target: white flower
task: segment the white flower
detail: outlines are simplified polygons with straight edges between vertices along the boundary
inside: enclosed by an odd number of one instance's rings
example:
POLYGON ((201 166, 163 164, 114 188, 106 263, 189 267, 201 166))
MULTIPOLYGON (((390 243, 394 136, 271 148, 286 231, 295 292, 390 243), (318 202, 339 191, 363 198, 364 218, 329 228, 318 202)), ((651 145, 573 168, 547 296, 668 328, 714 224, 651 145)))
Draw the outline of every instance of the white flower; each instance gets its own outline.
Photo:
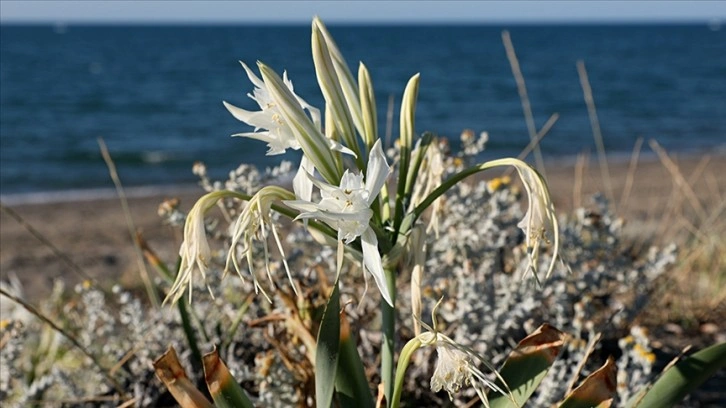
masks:
POLYGON ((536 170, 521 160, 512 158, 507 158, 489 161, 478 166, 479 169, 483 170, 499 166, 514 166, 518 173, 528 196, 528 209, 523 218, 518 225, 526 235, 526 244, 529 260, 527 271, 533 271, 535 280, 539 280, 538 273, 538 257, 542 240, 548 244, 552 244, 553 251, 545 277, 549 277, 554 268, 559 252, 559 228, 554 207, 545 180, 536 170))
POLYGON ((375 233, 369 225, 373 212, 370 208, 383 186, 390 172, 390 168, 385 159, 379 139, 371 149, 365 179, 362 174, 353 174, 346 170, 341 179, 339 186, 334 186, 310 177, 314 184, 320 189, 321 201, 316 204, 306 200, 285 201, 285 204, 300 211, 299 219, 317 219, 326 223, 338 231, 338 240, 349 244, 360 236, 363 256, 363 263, 366 269, 372 274, 383 297, 388 303, 393 305, 384 275, 381 257, 377 247, 378 241, 375 233))
POLYGON ((181 297, 185 290, 188 290, 190 303, 192 295, 192 281, 194 269, 198 269, 203 280, 207 279, 208 263, 211 259, 211 251, 206 237, 205 220, 205 214, 210 209, 223 197, 230 193, 225 191, 217 191, 202 196, 195 204, 188 214, 184 227, 184 238, 179 251, 180 259, 180 265, 178 274, 165 300, 175 302, 181 297))
MULTIPOLYGON (((271 95, 265 82, 255 75, 247 65, 241 62, 250 80, 255 87, 252 94, 247 95, 258 103, 261 109, 260 111, 247 111, 223 101, 224 105, 235 118, 254 127, 254 132, 239 133, 232 135, 252 138, 266 142, 269 149, 266 155, 275 155, 285 153, 286 149, 300 150, 301 146, 290 124, 285 120, 280 108, 271 95)), ((296 100, 301 109, 307 110, 315 126, 320 130, 320 111, 310 105, 294 93, 292 84, 284 71, 282 80, 296 100)))
POLYGON ((269 231, 271 231, 277 247, 281 255, 284 267, 293 289, 297 294, 297 289, 292 278, 285 256, 279 235, 271 218, 271 207, 273 202, 293 198, 294 194, 278 186, 266 186, 256 193, 249 201, 237 219, 232 230, 232 240, 228 254, 225 269, 229 269, 230 264, 233 265, 239 276, 242 277, 239 256, 246 257, 256 292, 261 289, 264 296, 270 299, 260 285, 252 269, 253 265, 252 252, 253 240, 262 240, 264 251, 264 256, 266 271, 270 282, 274 285, 271 274, 269 263, 269 251, 267 241, 269 237, 269 231))
POLYGON ((530 257, 530 268, 534 271, 536 276, 538 259, 541 241, 551 243, 548 234, 552 236, 554 242, 552 257, 545 278, 551 274, 558 254, 559 244, 559 229, 553 205, 545 182, 541 175, 529 166, 515 166, 521 178, 528 195, 528 209, 522 220, 518 223, 518 227, 522 229, 526 237, 526 244, 530 257))
POLYGON ((467 385, 473 387, 482 402, 488 407, 488 400, 486 394, 487 387, 501 393, 505 393, 502 388, 490 380, 477 366, 482 364, 492 371, 497 379, 505 383, 493 366, 468 347, 462 346, 447 336, 438 331, 436 315, 436 311, 442 302, 443 298, 437 302, 432 311, 432 318, 433 328, 421 323, 428 331, 418 335, 405 346, 399 359, 410 358, 402 354, 411 352, 420 347, 431 346, 436 348, 437 356, 437 361, 433 375, 430 381, 431 390, 437 392, 445 390, 453 401, 453 395, 467 385), (409 349, 409 344, 416 346, 409 349))
POLYGON ((473 374, 480 371, 473 366, 471 356, 455 347, 450 343, 444 340, 435 341, 437 354, 437 361, 433 375, 430 380, 430 387, 433 392, 438 392, 443 389, 449 394, 449 398, 453 400, 453 394, 458 392, 463 387, 474 383, 479 377, 473 374))

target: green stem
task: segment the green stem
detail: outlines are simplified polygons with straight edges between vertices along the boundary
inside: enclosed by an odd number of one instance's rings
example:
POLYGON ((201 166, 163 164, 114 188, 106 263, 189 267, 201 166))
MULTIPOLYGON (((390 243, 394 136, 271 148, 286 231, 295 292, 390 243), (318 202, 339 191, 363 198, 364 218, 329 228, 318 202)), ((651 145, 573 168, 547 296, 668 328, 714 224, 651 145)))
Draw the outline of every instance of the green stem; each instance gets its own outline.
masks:
POLYGON ((192 364, 195 370, 200 370, 202 367, 202 355, 199 348, 194 330, 192 325, 187 307, 187 299, 181 299, 177 304, 182 323, 183 331, 185 335, 192 354, 192 364))
POLYGON ((387 407, 391 407, 394 387, 394 353, 395 337, 396 329, 395 325, 396 275, 394 270, 386 268, 384 271, 388 286, 390 289, 390 295, 394 306, 389 305, 385 300, 381 300, 382 322, 382 328, 383 338, 381 360, 381 375, 384 388, 384 393, 387 403, 387 407))
POLYGON ((394 390, 391 402, 389 405, 392 408, 398 408, 400 404, 400 400, 404 386, 403 381, 405 377, 405 373, 413 353, 421 347, 422 343, 418 337, 415 337, 406 344, 402 350, 399 357, 398 366, 395 373, 395 379, 394 390))
POLYGON ((525 163, 516 159, 507 158, 489 161, 470 167, 452 176, 445 181, 436 189, 432 192, 414 209, 415 221, 436 199, 442 195, 452 187, 467 177, 485 170, 500 166, 508 166, 525 165, 525 163))

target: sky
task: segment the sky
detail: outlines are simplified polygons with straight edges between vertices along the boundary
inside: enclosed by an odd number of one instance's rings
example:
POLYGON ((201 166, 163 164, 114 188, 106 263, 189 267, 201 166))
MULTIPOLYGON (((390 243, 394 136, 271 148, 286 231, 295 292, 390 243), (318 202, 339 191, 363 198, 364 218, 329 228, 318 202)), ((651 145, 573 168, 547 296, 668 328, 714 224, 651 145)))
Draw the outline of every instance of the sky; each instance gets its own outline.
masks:
POLYGON ((106 23, 253 23, 308 23, 313 15, 318 15, 329 23, 477 22, 481 23, 514 22, 532 23, 587 22, 700 22, 726 21, 726 1, 621 1, 617 0, 523 1, 290 1, 99 1, 66 1, 0 0, 0 22, 71 23, 85 22, 106 23))

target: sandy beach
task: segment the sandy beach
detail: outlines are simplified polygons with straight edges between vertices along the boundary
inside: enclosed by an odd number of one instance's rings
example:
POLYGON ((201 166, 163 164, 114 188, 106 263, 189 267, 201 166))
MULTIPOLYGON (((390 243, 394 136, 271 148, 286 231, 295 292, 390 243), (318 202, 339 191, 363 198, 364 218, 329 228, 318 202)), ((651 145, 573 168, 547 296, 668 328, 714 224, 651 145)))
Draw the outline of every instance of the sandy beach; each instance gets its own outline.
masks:
MULTIPOLYGON (((3 203, 91 277, 108 287, 116 282, 130 287, 139 283, 138 263, 120 201, 110 192, 104 197, 74 195, 52 198, 43 203, 29 198, 3 197, 3 203)), ((671 155, 687 185, 675 188, 674 179, 658 158, 649 151, 651 155, 638 160, 628 198, 621 203, 621 196, 628 183, 629 159, 609 160, 610 178, 618 214, 626 220, 626 229, 630 235, 664 235, 663 223, 668 214, 675 214, 669 207, 690 212, 695 207, 703 207, 692 212, 711 215, 716 211, 722 211, 726 186, 726 154, 702 155, 671 155)), ((37 238, 7 212, 3 211, 0 217, 0 275, 4 280, 12 273, 19 278, 29 299, 36 300, 48 294, 55 279, 64 278, 69 288, 82 279, 70 264, 37 238)), ((156 189, 130 190, 129 204, 135 226, 142 230, 146 239, 165 261, 173 264, 180 241, 180 232, 165 225, 157 214, 158 205, 165 199, 175 197, 180 198, 182 210, 187 211, 202 194, 202 189, 156 189)), ((592 155, 581 167, 576 160, 547 164, 546 174, 558 212, 570 212, 574 206, 587 206, 593 193, 605 190, 596 158, 592 155)), ((501 174, 493 172, 485 175, 492 178, 501 174)))

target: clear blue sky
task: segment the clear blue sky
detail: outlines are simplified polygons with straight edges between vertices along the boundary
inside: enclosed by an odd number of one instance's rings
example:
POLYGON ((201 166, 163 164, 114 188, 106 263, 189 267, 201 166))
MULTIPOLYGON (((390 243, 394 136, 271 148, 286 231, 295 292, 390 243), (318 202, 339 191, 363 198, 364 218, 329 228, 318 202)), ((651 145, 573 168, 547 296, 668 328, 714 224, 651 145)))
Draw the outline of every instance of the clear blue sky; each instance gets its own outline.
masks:
POLYGON ((313 15, 319 15, 327 22, 524 22, 624 22, 652 21, 669 22, 726 20, 726 1, 609 1, 587 0, 555 1, 331 1, 111 1, 64 1, 0 0, 0 22, 142 22, 147 23, 170 22, 210 23, 219 22, 269 22, 308 23, 313 15))

